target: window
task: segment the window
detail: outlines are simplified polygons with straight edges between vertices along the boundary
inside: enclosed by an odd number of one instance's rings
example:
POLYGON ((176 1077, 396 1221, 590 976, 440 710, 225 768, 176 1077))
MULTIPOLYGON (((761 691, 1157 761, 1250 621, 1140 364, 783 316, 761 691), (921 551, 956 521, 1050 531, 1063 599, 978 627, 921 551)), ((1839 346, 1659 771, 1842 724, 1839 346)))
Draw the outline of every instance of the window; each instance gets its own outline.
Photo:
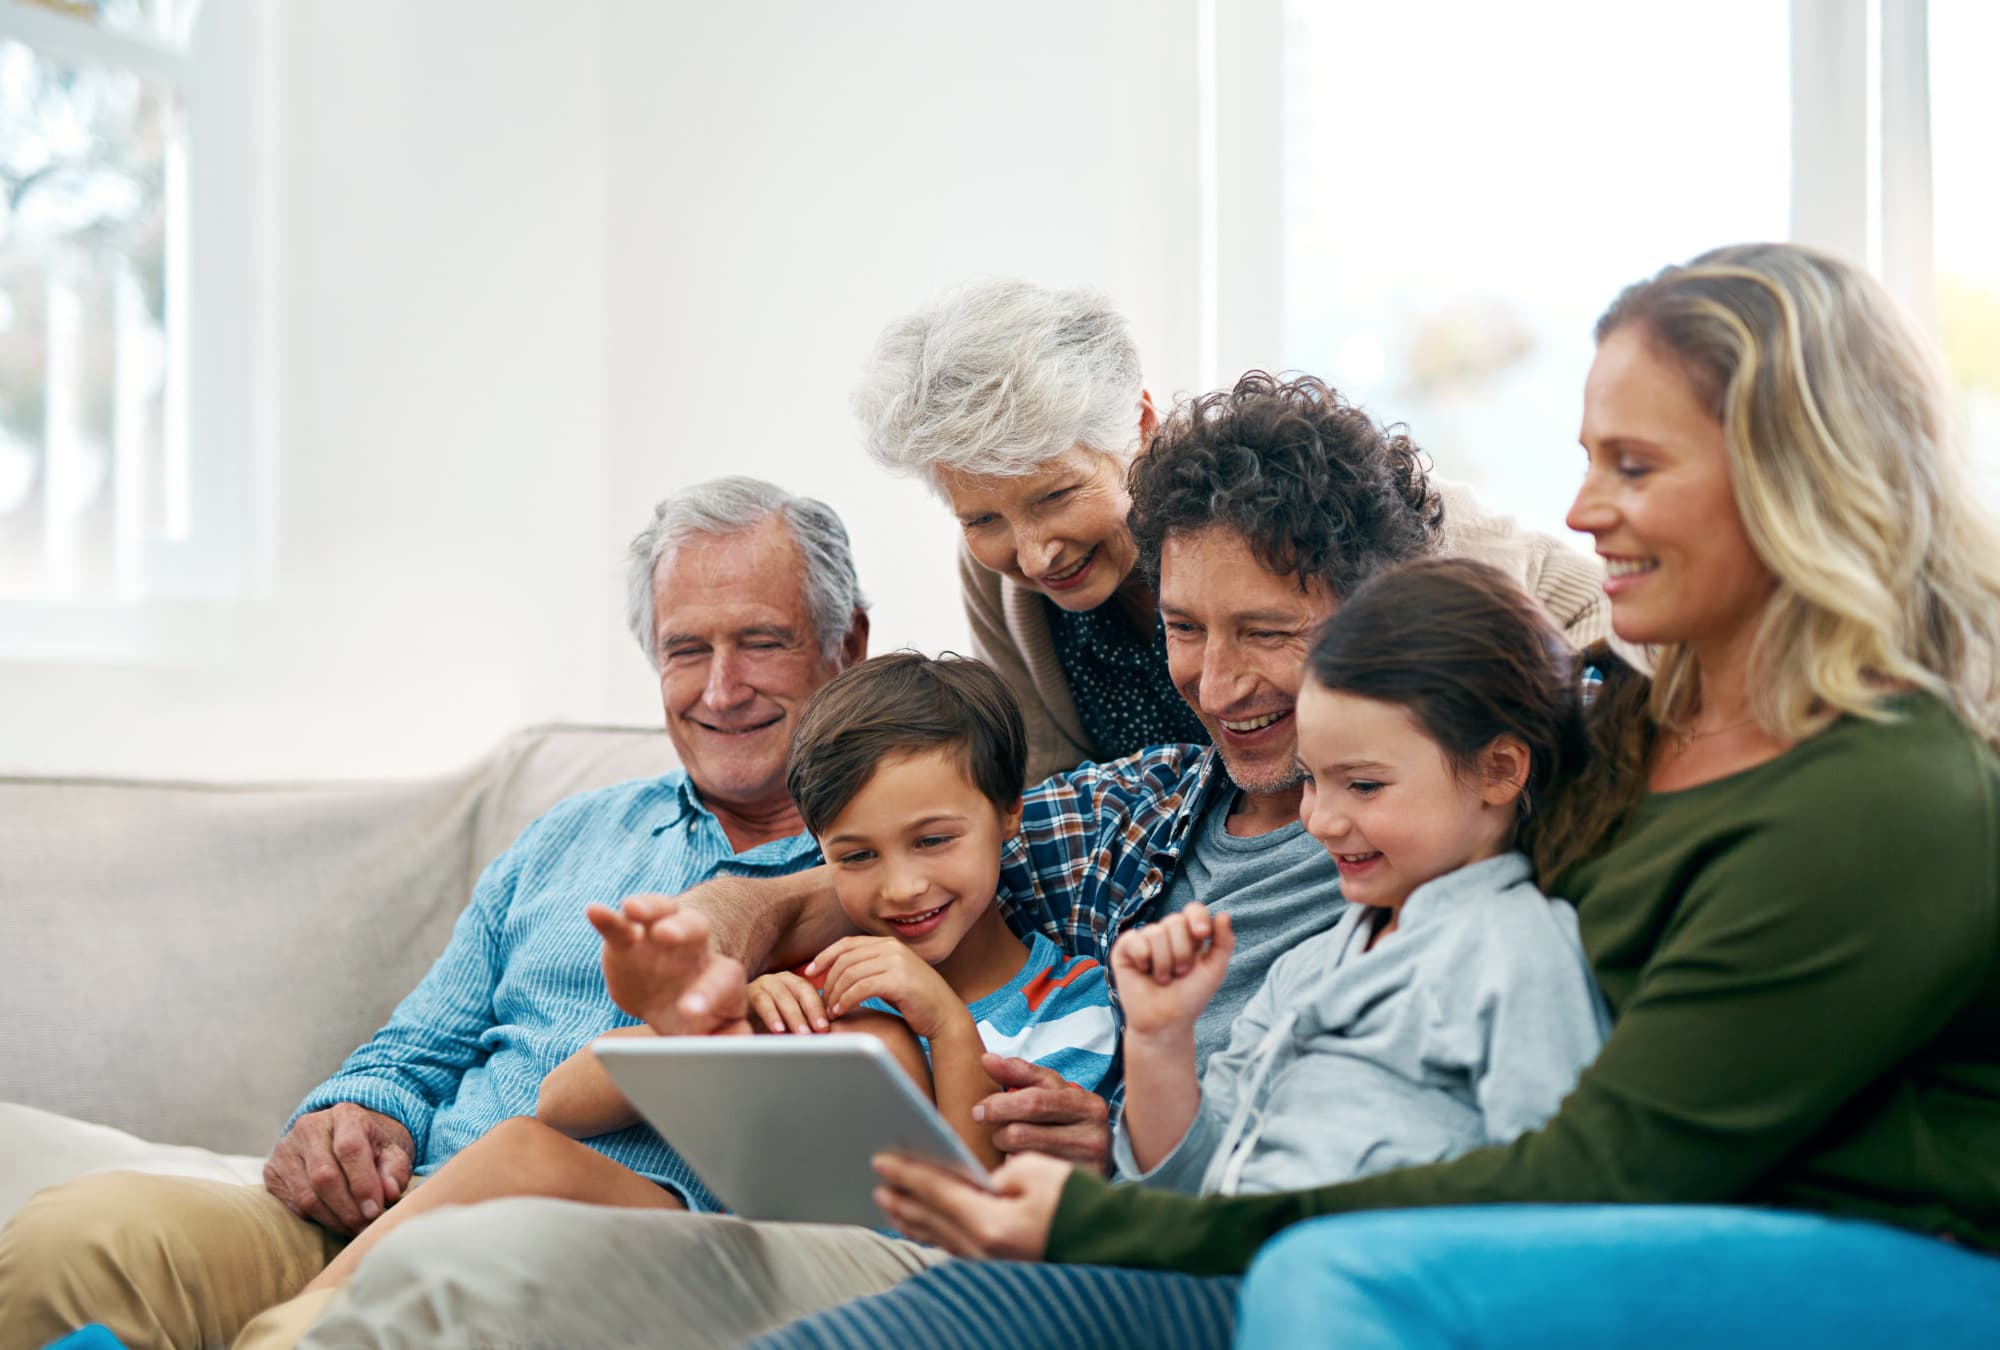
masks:
POLYGON ((1929 7, 1929 80, 1933 162, 1937 320, 1946 362, 1964 399, 1974 463, 1990 502, 2000 507, 2000 183, 1992 172, 1994 130, 2000 127, 2000 94, 1990 70, 1990 55, 2000 48, 2000 9, 1983 0, 1938 0, 1929 7))
POLYGON ((144 659, 170 647, 167 611, 239 598, 256 587, 259 508, 270 430, 271 352, 255 308, 269 264, 268 195, 258 195, 257 139, 270 100, 260 97, 259 3, 248 0, 0 0, 0 657, 144 659))
POLYGON ((1404 422, 1444 477, 1469 482, 1487 503, 1557 536, 1583 460, 1575 441, 1595 319, 1623 286, 1717 244, 1798 238, 1868 264, 1921 320, 1936 324, 1967 405, 1988 488, 2000 499, 2000 191, 1988 166, 2000 99, 1981 59, 2000 43, 2000 7, 1976 0, 1691 0, 1672 5, 1553 0, 1503 7, 1462 0, 1197 0, 1204 39, 1202 144, 1204 383, 1223 383, 1251 364, 1316 373, 1382 419, 1404 422))
POLYGON ((1284 178, 1282 351, 1285 364, 1321 375, 1377 416, 1406 422, 1442 476, 1471 484, 1486 504, 1567 538, 1561 518, 1583 467, 1576 437, 1594 320, 1622 286, 1712 245, 1787 234, 1789 138, 1786 7, 1782 0, 1685 0, 1673 8, 1549 0, 1528 7, 1428 3, 1329 5, 1293 0, 1286 9, 1284 178), (1690 97, 1693 89, 1728 90, 1727 98, 1690 97))

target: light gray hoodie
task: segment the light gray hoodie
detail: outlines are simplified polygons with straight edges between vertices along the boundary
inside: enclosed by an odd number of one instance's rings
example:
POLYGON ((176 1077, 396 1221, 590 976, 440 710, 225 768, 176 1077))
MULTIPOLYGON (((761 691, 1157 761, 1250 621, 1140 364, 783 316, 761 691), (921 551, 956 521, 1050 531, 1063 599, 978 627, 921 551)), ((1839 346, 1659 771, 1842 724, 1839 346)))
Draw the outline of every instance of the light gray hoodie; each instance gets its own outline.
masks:
POLYGON ((1200 1111, 1176 1149, 1151 1172, 1140 1173, 1122 1127, 1114 1149, 1120 1172, 1158 1185, 1204 1193, 1256 1193, 1305 1188, 1440 1159, 1514 1138, 1548 1119, 1602 1044, 1610 1023, 1579 940, 1574 911, 1536 889, 1527 858, 1511 852, 1437 878, 1412 892, 1393 931, 1367 950, 1370 910, 1355 904, 1330 928, 1283 955, 1232 1026, 1228 1047, 1205 1066, 1200 1111))

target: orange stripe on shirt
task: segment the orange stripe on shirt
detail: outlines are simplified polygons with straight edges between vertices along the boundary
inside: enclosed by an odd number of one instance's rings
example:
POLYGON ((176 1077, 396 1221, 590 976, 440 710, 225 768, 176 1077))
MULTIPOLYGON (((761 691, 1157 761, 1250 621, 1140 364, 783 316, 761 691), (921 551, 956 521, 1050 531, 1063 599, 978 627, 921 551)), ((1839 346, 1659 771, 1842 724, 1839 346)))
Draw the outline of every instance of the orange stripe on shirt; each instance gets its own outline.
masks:
POLYGON ((1055 967, 1049 967, 1022 987, 1022 994, 1031 1012, 1038 1012, 1041 1004, 1051 993, 1070 984, 1080 976, 1098 967, 1098 962, 1090 958, 1080 958, 1070 965, 1060 977, 1054 975, 1055 967))

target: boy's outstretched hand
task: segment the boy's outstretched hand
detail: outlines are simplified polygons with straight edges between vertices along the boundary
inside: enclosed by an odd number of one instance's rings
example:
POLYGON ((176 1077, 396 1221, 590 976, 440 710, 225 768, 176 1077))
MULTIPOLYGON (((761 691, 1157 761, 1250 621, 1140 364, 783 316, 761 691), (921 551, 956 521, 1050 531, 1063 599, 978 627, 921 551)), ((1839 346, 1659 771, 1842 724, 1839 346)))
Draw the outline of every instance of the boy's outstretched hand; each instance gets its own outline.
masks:
POLYGON ((1230 918, 1226 913, 1213 915, 1200 903, 1191 903, 1179 912, 1121 935, 1111 950, 1111 973, 1125 1017, 1128 1034, 1147 1036, 1190 1029, 1219 989, 1235 945, 1230 918))
POLYGON ((593 903, 585 913, 604 940, 603 965, 608 991, 615 1004, 662 1035, 696 1035, 748 1031, 745 971, 738 961, 717 955, 710 944, 708 922, 700 912, 681 908, 673 897, 658 895, 627 896, 619 910, 593 903))

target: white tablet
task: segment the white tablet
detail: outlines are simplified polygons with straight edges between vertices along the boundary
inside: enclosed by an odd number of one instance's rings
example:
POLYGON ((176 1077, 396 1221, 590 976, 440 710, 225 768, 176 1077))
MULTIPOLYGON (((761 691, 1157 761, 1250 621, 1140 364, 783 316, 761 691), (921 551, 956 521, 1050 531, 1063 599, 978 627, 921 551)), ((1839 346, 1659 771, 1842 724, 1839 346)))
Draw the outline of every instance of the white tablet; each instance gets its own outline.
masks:
POLYGON ((990 1185, 985 1169, 881 1044, 871 1036, 848 1033, 602 1039, 592 1045, 611 1077, 632 1104, 732 1211, 745 1218, 886 1226, 887 1220, 870 1198, 877 1179, 869 1166, 872 1155, 888 1150, 937 1161, 982 1186, 990 1185))

